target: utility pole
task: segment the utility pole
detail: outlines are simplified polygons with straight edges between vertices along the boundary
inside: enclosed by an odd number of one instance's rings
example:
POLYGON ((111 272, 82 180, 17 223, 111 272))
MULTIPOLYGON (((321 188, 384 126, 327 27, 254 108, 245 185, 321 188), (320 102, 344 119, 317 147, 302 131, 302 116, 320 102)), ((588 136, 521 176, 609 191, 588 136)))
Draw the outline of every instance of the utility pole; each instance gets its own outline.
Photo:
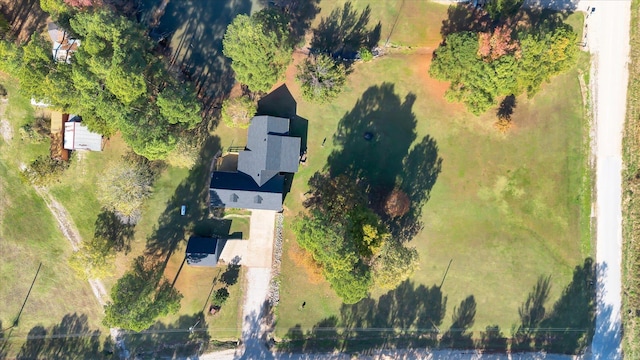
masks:
POLYGON ((35 276, 34 278, 27 294, 20 310, 13 324, 13 328, 14 327, 18 326, 19 322, 19 319, 28 299, 36 280, 42 265, 42 263, 40 263, 35 276))

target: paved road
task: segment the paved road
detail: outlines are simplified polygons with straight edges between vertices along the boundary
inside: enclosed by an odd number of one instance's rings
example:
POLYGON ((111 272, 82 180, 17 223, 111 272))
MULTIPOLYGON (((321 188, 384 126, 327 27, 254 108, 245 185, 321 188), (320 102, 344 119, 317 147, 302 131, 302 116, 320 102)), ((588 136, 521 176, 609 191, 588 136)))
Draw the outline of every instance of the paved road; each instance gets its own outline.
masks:
POLYGON ((592 71, 592 92, 594 99, 594 108, 596 135, 596 145, 594 150, 596 157, 596 193, 597 239, 596 260, 599 268, 596 325, 596 330, 592 345, 592 359, 621 359, 621 273, 622 215, 621 211, 622 159, 622 133, 625 119, 628 77, 628 70, 630 15, 630 0, 602 0, 600 1, 584 1, 580 3, 581 10, 597 9, 587 17, 588 32, 586 41, 594 59, 592 71))

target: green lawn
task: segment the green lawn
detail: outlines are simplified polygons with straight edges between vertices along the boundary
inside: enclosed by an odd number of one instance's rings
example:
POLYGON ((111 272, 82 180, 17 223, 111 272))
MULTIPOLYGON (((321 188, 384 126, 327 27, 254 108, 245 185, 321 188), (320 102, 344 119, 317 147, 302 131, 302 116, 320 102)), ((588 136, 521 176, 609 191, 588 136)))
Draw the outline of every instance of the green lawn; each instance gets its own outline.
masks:
MULTIPOLYGON (((371 300, 358 307, 341 308, 341 303, 326 283, 310 284, 307 276, 287 255, 283 256, 281 298, 278 310, 277 335, 281 337, 298 324, 304 329, 330 324, 326 319, 337 315, 338 324, 356 326, 348 322, 385 312, 395 313, 395 324, 410 323, 417 314, 400 310, 423 305, 443 308, 427 316, 444 332, 453 324, 452 315, 465 299, 473 295, 476 312, 472 322, 465 327, 477 338, 488 325, 498 325, 505 336, 512 336, 511 328, 520 324, 518 310, 541 276, 551 276, 551 288, 546 304, 549 323, 567 319, 566 327, 578 327, 567 322, 574 315, 551 311, 565 290, 559 306, 565 304, 568 294, 575 290, 578 297, 587 294, 574 289, 584 285, 583 260, 591 255, 590 216, 590 171, 587 166, 588 135, 576 69, 557 77, 533 98, 518 97, 514 116, 514 129, 504 137, 493 130, 494 115, 492 111, 480 117, 469 115, 460 104, 448 104, 442 97, 446 85, 429 79, 426 74, 431 54, 409 53, 389 55, 369 63, 357 64, 349 78, 347 90, 331 104, 312 105, 301 99, 297 85, 288 78, 287 84, 297 102, 297 114, 309 121, 308 160, 295 176, 292 190, 285 202, 287 224, 302 209, 301 200, 308 189, 306 184, 311 174, 340 162, 367 167, 364 171, 385 177, 384 169, 401 178, 412 168, 397 170, 393 160, 401 163, 416 143, 429 136, 435 141, 443 165, 422 214, 424 228, 408 245, 418 248, 421 258, 420 269, 400 293, 391 291, 381 304, 376 303, 383 292, 374 290, 371 300), (352 129, 348 126, 357 126, 355 132, 373 129, 384 146, 367 149, 364 141, 353 140, 349 148, 341 148, 345 141, 334 137, 352 129), (418 294, 440 300, 430 305, 427 300, 416 300, 418 294), (450 262, 451 266, 442 287, 437 289, 450 262), (393 306, 386 304, 390 296, 396 299, 393 306), (301 311, 297 310, 304 301, 307 306, 301 311), (383 169, 371 170, 381 164, 386 164, 383 169)), ((285 232, 285 255, 296 245, 291 232, 285 232)), ((573 15, 568 21, 580 27, 581 15, 573 15)), ((376 324, 362 320, 361 324, 376 324)))
MULTIPOLYGON (((18 314, 40 263, 42 267, 20 318, 19 326, 4 332, 4 336, 10 336, 9 345, 0 352, 6 351, 11 356, 22 350, 28 353, 33 350, 29 342, 22 348, 28 334, 32 331, 39 334, 68 331, 72 322, 78 331, 105 330, 100 327, 101 309, 87 282, 78 278, 66 264, 72 250, 68 241, 64 238, 48 208, 32 187, 21 179, 18 168, 21 163, 28 163, 40 154, 49 154, 48 141, 38 144, 29 144, 22 141, 18 132, 19 127, 33 119, 34 113, 27 99, 19 95, 14 81, 2 76, 0 81, 9 91, 8 107, 4 117, 10 124, 15 137, 8 144, 0 138, 0 283, 0 315, 1 329, 8 329, 18 314), (57 330, 51 329, 56 324, 57 330)), ((49 344, 47 348, 53 352, 58 345, 49 344)))

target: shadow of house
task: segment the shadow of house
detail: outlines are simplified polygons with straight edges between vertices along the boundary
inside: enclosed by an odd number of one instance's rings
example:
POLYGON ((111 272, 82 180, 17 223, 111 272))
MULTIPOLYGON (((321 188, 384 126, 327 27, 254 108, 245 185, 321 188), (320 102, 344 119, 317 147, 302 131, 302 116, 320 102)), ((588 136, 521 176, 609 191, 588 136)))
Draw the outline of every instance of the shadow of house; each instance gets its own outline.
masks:
POLYGON ((236 171, 213 171, 210 186, 210 206, 219 208, 223 207, 281 211, 283 198, 285 173, 293 173, 297 172, 300 159, 300 148, 301 138, 290 136, 290 119, 264 115, 253 118, 249 127, 247 145, 244 150, 239 152, 236 171))

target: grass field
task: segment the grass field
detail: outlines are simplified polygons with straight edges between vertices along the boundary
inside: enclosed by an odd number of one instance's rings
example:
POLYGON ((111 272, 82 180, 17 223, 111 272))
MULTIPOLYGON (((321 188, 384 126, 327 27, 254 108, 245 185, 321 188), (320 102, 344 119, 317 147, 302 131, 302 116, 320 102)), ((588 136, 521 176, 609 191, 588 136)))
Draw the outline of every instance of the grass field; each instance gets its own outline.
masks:
POLYGON ((639 139, 640 131, 640 120, 637 114, 640 110, 640 83, 636 80, 640 74, 640 31, 638 27, 640 23, 640 1, 634 0, 631 4, 631 45, 629 69, 629 82, 627 104, 627 116, 625 124, 623 144, 623 159, 625 166, 623 174, 623 279, 623 301, 622 318, 624 327, 622 346, 626 358, 640 358, 640 325, 638 321, 638 312, 640 308, 640 242, 638 238, 640 231, 640 197, 637 192, 638 186, 638 171, 640 171, 640 143, 639 139))
POLYGON ((101 308, 86 281, 79 279, 66 263, 72 250, 70 245, 59 230, 55 221, 44 202, 30 185, 22 180, 19 173, 19 164, 29 162, 40 154, 49 154, 48 140, 38 144, 29 144, 22 141, 18 132, 19 127, 33 119, 34 113, 28 100, 19 95, 14 81, 2 76, 0 82, 9 90, 9 100, 4 117, 9 123, 14 135, 10 142, 0 141, 0 285, 0 315, 1 329, 8 329, 18 314, 40 263, 42 267, 20 318, 19 326, 4 332, 4 336, 9 336, 9 346, 0 351, 15 355, 20 351, 31 351, 29 342, 21 348, 31 330, 39 334, 66 331, 72 319, 78 330, 100 330, 101 308))
MULTIPOLYGON (((364 128, 354 130, 376 129, 382 138, 396 132, 403 133, 392 147, 373 148, 374 155, 387 162, 390 151, 400 162, 416 143, 429 136, 435 140, 438 156, 443 159, 442 168, 423 212, 424 228, 410 244, 419 250, 421 257, 420 269, 400 293, 386 294, 397 298, 392 309, 376 303, 383 292, 374 290, 369 306, 356 311, 379 312, 395 312, 400 322, 411 324, 416 313, 403 314, 401 309, 415 307, 428 300, 415 299, 420 293, 437 297, 442 310, 428 316, 443 332, 452 325, 454 312, 472 295, 476 314, 466 328, 476 338, 487 326, 497 325, 507 338, 520 323, 518 311, 542 276, 551 276, 549 297, 545 301, 548 317, 557 322, 574 318, 590 321, 577 313, 588 309, 574 309, 576 314, 551 312, 558 300, 558 310, 574 288, 582 286, 587 267, 582 261, 591 255, 590 216, 591 173, 587 166, 588 134, 577 69, 557 77, 532 99, 519 96, 513 117, 515 128, 504 137, 491 128, 495 118, 491 112, 480 117, 469 115, 460 104, 449 104, 442 98, 446 85, 426 76, 431 53, 439 41, 439 35, 432 35, 434 40, 420 44, 428 48, 385 56, 372 62, 356 65, 345 92, 331 104, 319 106, 301 101, 298 87, 292 80, 294 71, 288 73, 287 84, 297 102, 297 114, 309 121, 308 148, 309 159, 296 175, 291 192, 285 201, 287 223, 300 211, 307 180, 314 172, 326 168, 331 153, 349 157, 362 152, 360 148, 344 149, 337 145, 335 135, 339 126, 349 126, 354 114, 369 122, 364 128), (450 262, 451 266, 443 283, 443 276, 450 262)), ((294 252, 296 245, 291 233, 287 232, 282 269, 281 301, 278 310, 277 336, 282 336, 298 324, 305 330, 325 323, 330 317, 358 319, 353 308, 343 307, 326 282, 313 283, 287 254, 294 252), (303 311, 297 311, 303 301, 307 303, 303 311)), ((573 15, 568 21, 581 30, 582 15, 573 15)), ((446 7, 430 4, 436 14, 446 14, 446 7)), ((581 68, 587 68, 588 59, 583 55, 581 68)), ((590 298, 584 289, 578 296, 590 298)))

